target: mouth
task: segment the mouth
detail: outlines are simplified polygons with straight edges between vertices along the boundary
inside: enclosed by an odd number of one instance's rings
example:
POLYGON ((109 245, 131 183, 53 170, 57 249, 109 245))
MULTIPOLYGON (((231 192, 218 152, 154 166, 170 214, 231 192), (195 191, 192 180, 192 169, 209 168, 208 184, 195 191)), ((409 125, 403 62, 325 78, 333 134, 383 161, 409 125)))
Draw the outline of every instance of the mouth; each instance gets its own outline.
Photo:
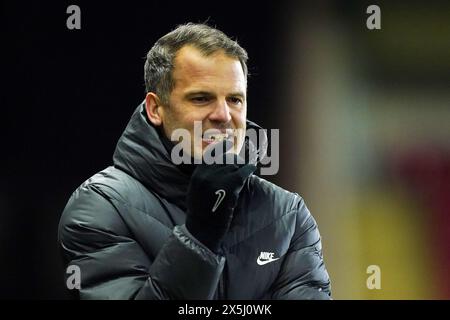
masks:
POLYGON ((202 141, 207 144, 209 144, 223 141, 227 139, 231 139, 234 137, 233 130, 228 130, 224 132, 222 131, 207 130, 211 132, 205 132, 204 137, 203 135, 202 141))

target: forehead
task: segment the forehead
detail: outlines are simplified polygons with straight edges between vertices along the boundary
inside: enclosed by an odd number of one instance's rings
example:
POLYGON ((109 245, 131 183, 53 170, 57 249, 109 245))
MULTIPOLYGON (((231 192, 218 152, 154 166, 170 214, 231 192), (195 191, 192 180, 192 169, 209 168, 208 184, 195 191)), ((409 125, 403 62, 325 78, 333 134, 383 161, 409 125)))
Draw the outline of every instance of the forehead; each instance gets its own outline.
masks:
POLYGON ((229 87, 230 90, 238 90, 245 91, 246 85, 246 81, 240 61, 237 59, 226 55, 224 51, 218 51, 208 56, 206 56, 193 46, 185 46, 179 50, 175 58, 174 63, 173 78, 175 82, 175 88, 181 89, 195 86, 206 87, 206 88, 220 85, 222 87, 229 87))

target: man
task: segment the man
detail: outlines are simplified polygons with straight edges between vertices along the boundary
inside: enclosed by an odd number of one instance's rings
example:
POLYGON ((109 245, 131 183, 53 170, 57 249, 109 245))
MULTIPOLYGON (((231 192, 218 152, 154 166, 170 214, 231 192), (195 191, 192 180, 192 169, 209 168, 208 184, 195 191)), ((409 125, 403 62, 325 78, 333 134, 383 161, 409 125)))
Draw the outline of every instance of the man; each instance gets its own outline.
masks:
POLYGON ((302 198, 254 175, 255 163, 237 155, 240 151, 249 149, 244 136, 247 128, 260 128, 246 119, 247 52, 220 31, 205 25, 188 23, 160 38, 149 52, 145 63, 146 99, 137 108, 117 145, 113 158, 114 164, 90 178, 75 191, 65 208, 59 226, 59 240, 66 266, 78 266, 81 277, 79 297, 83 299, 330 299, 329 277, 323 263, 319 231, 302 198), (181 128, 193 138, 184 151, 194 163, 175 164, 173 150, 180 140, 172 141, 175 134, 181 128), (207 152, 219 162, 207 164, 204 157, 207 152), (202 128, 200 132, 194 127, 197 122, 202 128))

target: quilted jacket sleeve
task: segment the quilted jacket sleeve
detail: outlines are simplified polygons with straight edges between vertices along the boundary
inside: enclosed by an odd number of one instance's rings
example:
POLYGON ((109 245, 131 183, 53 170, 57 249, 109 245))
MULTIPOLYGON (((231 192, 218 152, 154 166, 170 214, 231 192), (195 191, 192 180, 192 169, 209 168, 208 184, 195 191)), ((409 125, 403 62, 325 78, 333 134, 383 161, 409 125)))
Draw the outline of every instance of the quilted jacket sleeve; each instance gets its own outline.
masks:
MULTIPOLYGON (((183 226, 176 226, 167 238, 156 256, 152 257, 137 243, 119 215, 117 210, 124 210, 118 204, 105 197, 95 186, 84 185, 75 191, 65 208, 60 221, 58 232, 58 240, 66 266, 75 265, 79 267, 81 278, 79 293, 80 299, 212 299, 224 265, 224 258, 216 255, 192 238, 183 226)), ((148 232, 161 232, 161 230, 148 230, 148 232)))
POLYGON ((274 289, 272 296, 273 299, 331 299, 330 282, 329 276, 324 264, 322 253, 321 239, 317 224, 313 217, 310 213, 302 198, 296 209, 296 230, 285 258, 277 279, 273 287, 274 289))

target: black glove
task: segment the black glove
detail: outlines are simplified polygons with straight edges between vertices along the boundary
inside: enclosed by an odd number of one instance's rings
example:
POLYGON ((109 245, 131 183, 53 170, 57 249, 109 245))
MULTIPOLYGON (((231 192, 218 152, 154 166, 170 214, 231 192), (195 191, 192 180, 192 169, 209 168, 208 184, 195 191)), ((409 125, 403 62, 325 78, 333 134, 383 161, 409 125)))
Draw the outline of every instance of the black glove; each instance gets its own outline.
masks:
POLYGON ((252 164, 239 164, 241 159, 235 154, 226 153, 232 145, 231 141, 226 140, 215 146, 208 146, 214 148, 211 154, 215 159, 222 158, 222 164, 215 163, 211 164, 202 163, 197 166, 192 175, 188 189, 187 196, 187 212, 186 227, 194 237, 214 252, 218 252, 222 240, 229 228, 233 215, 233 211, 237 204, 240 192, 247 178, 256 170, 256 166, 252 164), (234 159, 233 164, 226 164, 226 159, 234 159))

